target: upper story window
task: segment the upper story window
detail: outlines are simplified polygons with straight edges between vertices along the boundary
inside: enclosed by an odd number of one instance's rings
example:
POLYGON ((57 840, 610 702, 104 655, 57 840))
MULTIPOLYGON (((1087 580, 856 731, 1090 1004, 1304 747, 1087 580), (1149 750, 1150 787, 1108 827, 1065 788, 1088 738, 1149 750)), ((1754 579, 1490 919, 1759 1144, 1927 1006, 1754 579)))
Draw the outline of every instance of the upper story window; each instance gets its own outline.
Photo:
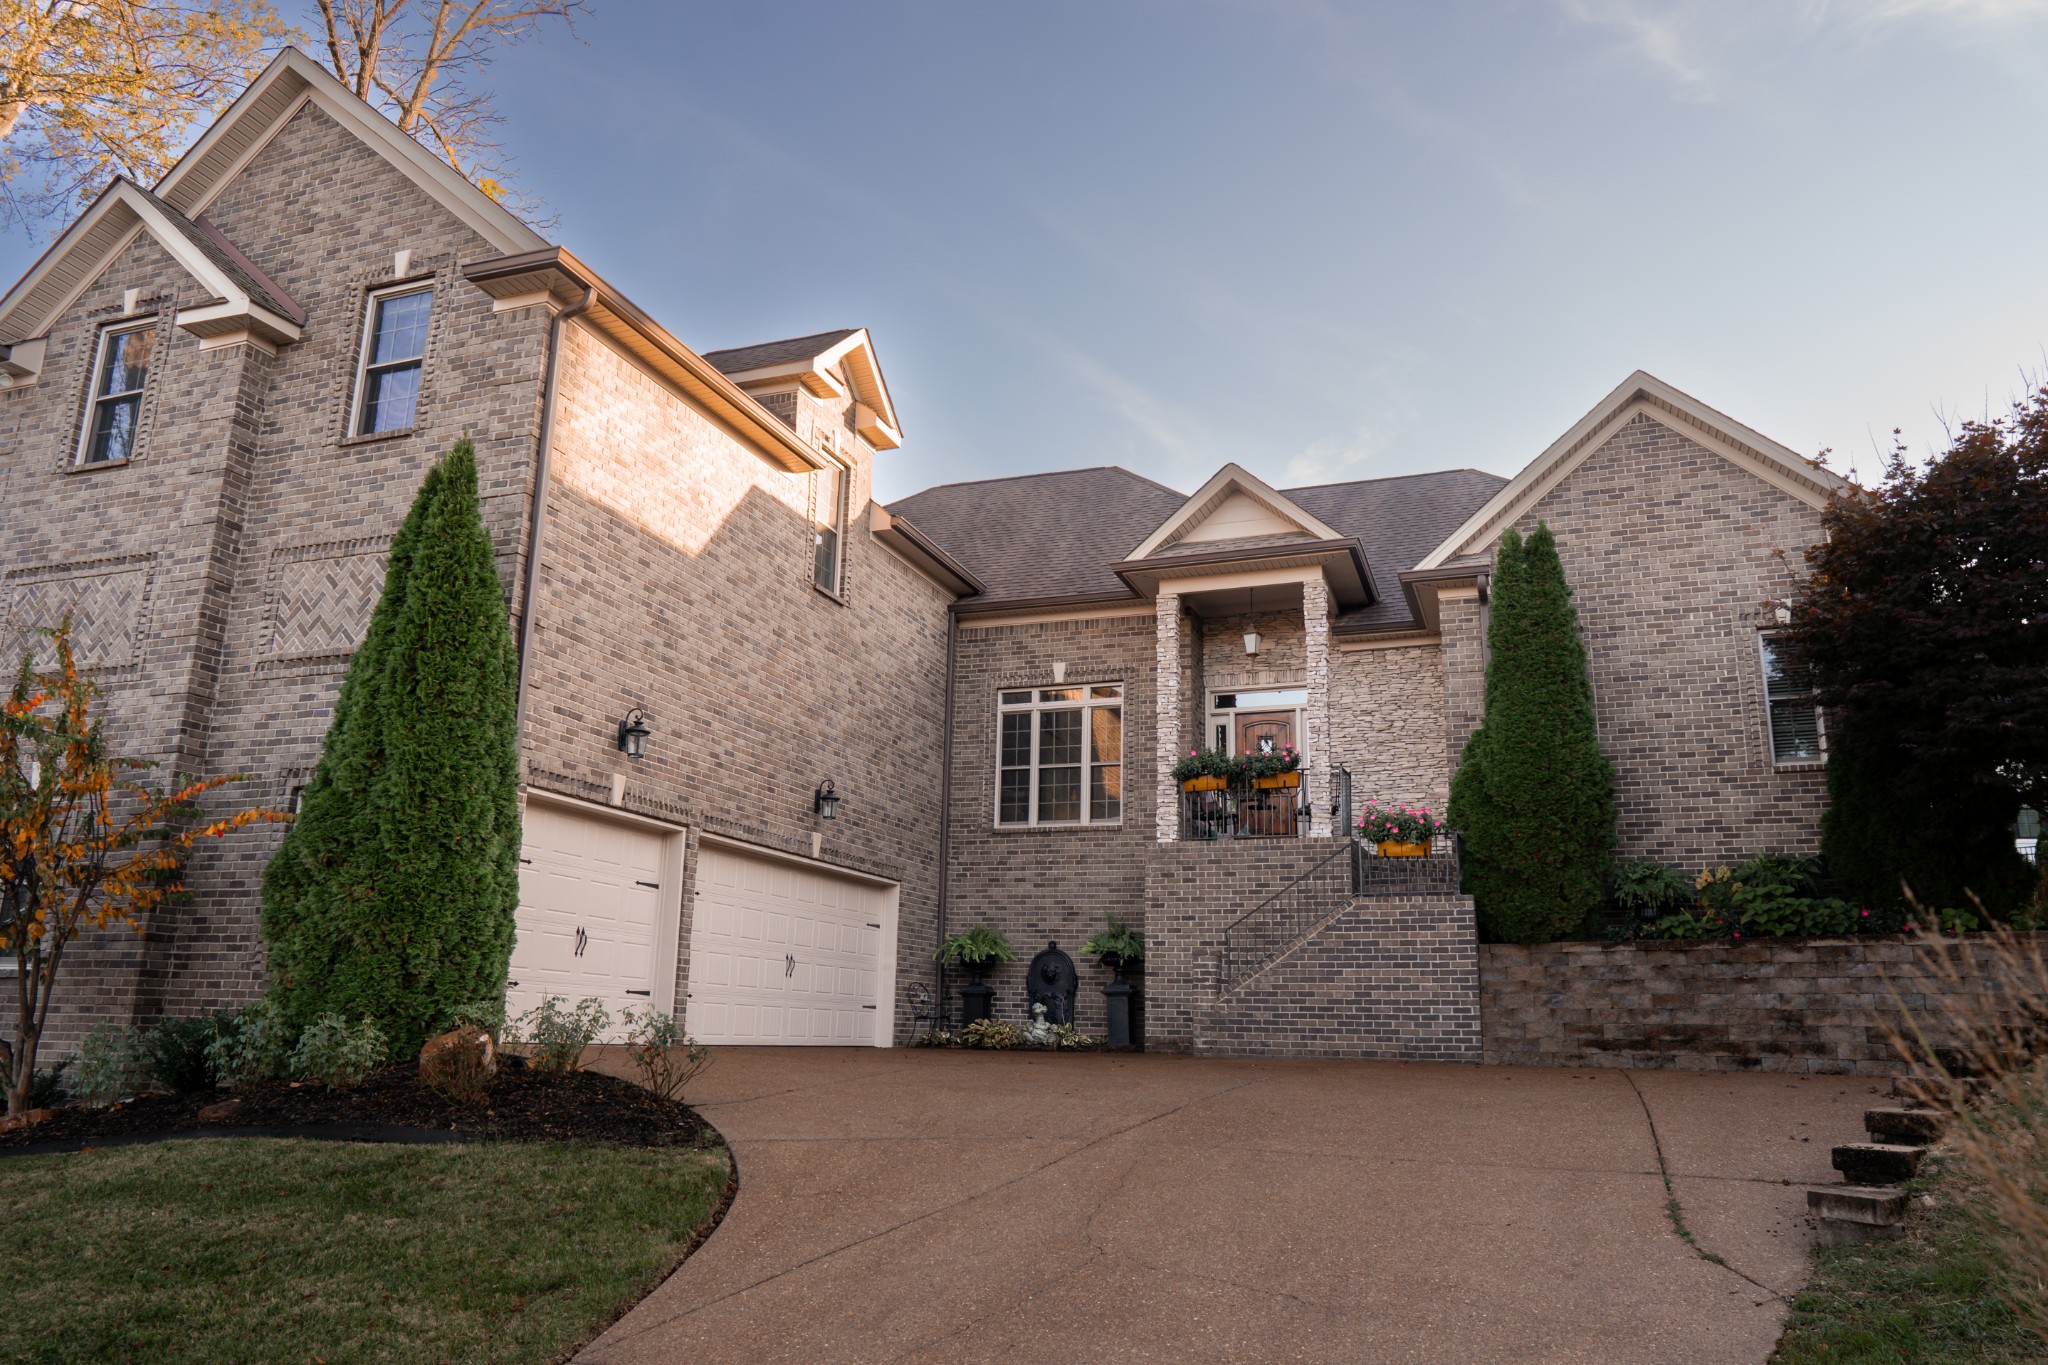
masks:
POLYGON ((433 300, 432 286, 405 286, 371 294, 359 366, 355 420, 351 435, 366 435, 410 429, 416 422, 425 347, 433 300))
POLYGON ((814 581, 819 588, 834 595, 839 594, 842 569, 842 551, 846 496, 846 472, 837 465, 828 463, 827 467, 814 473, 813 537, 815 549, 814 562, 814 581))
POLYGON ((133 457, 142 400, 156 344, 157 328, 154 319, 144 324, 109 329, 101 335, 79 458, 81 464, 94 464, 125 460, 133 457))
POLYGON ((1003 691, 999 695, 999 731, 997 824, 1007 826, 1114 823, 1121 818, 1122 687, 1119 683, 1003 691))
POLYGON ((1780 765, 1817 762, 1824 757, 1824 738, 1819 710, 1815 701, 1809 671, 1782 655, 1772 634, 1764 633, 1759 636, 1769 731, 1774 762, 1780 765))

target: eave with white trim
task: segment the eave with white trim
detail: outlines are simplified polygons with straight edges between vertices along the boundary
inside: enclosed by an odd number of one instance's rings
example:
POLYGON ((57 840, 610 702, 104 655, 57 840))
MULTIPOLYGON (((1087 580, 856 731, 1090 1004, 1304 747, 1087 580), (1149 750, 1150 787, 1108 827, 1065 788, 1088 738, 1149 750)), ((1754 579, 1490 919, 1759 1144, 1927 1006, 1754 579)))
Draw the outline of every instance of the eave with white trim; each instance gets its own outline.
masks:
POLYGON ((1146 560, 1189 538, 1210 516, 1234 497, 1243 496, 1310 539, 1329 541, 1348 539, 1234 462, 1224 466, 1125 558, 1127 563, 1146 560))
POLYGON ((209 346, 250 342, 272 352, 301 338, 305 313, 288 299, 259 301, 194 240, 190 231, 131 181, 117 177, 0 301, 0 338, 5 338, 5 358, 0 360, 0 389, 33 382, 39 377, 46 333, 120 253, 145 232, 215 301, 178 311, 174 322, 209 346))
POLYGON ((592 303, 577 321, 593 328, 733 430, 767 460, 790 472, 805 473, 826 467, 826 459, 722 372, 680 341, 563 247, 551 247, 467 263, 461 267, 464 278, 504 305, 565 307, 591 294, 592 303))
POLYGON ((893 450, 902 444, 900 426, 867 329, 859 328, 812 357, 730 373, 728 378, 749 392, 792 379, 814 397, 854 399, 856 431, 875 450, 893 450), (844 384, 832 371, 835 366, 848 377, 844 384))

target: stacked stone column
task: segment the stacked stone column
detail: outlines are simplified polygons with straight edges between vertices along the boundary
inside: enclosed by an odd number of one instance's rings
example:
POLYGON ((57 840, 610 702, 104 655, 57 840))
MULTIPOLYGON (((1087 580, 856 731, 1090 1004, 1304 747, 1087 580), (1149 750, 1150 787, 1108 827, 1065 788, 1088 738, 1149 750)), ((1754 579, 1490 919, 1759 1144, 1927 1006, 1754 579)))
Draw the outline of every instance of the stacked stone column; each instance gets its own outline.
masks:
POLYGON ((1307 695, 1306 724, 1306 752, 1308 756, 1303 791, 1311 806, 1310 837, 1331 838, 1332 828, 1328 791, 1334 767, 1331 761, 1329 592, 1326 581, 1318 574, 1302 583, 1307 695))
POLYGON ((1158 843, 1172 843, 1178 841, 1179 813, 1179 791, 1171 776, 1183 733, 1181 686, 1181 646, 1182 614, 1179 594, 1161 591, 1156 598, 1156 674, 1157 719, 1154 742, 1157 768, 1157 807, 1156 834, 1158 843))

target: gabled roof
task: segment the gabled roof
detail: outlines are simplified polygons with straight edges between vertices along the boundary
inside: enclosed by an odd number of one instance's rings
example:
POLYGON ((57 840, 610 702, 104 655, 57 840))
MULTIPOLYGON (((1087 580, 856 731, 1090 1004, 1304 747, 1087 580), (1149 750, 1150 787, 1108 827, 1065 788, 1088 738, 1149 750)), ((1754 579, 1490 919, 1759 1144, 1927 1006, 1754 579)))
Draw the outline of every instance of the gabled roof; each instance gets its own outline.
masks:
POLYGON ((218 192, 309 101, 378 152, 502 252, 534 250, 547 244, 537 233, 351 93, 309 56, 289 46, 275 58, 150 192, 119 178, 57 241, 0 302, 0 344, 40 337, 131 238, 138 219, 194 276, 232 307, 219 317, 207 317, 204 309, 181 314, 180 325, 203 335, 226 336, 249 332, 271 345, 295 339, 306 314, 204 220, 204 210, 218 192), (245 302, 292 324, 289 333, 238 311, 245 302))
POLYGON ((1182 493, 1118 467, 1110 466, 936 486, 889 505, 890 514, 908 519, 986 587, 974 607, 996 604, 1019 607, 1045 602, 1135 602, 1140 600, 1115 572, 1118 561, 1186 501, 1182 493))
POLYGON ((1341 613, 1332 620, 1333 631, 1344 633, 1397 629, 1417 623, 1400 581, 1400 571, 1414 564, 1508 481, 1501 476, 1474 469, 1454 470, 1288 489, 1285 494, 1298 505, 1361 538, 1368 549, 1375 600, 1369 606, 1341 613))
POLYGON ((1642 412, 1785 492, 1816 508, 1824 507, 1831 496, 1854 486, 1847 480, 1641 370, 1633 373, 1443 540, 1415 567, 1419 570, 1439 569, 1461 558, 1485 552, 1500 532, 1592 455, 1613 432, 1642 412))
POLYGON ((1345 537, 1234 462, 1225 465, 1126 557, 1131 560, 1145 560, 1198 536, 1221 509, 1247 505, 1265 516, 1241 523, 1260 537, 1286 537, 1289 533, 1316 540, 1339 540, 1345 537))
POLYGON ((191 277, 212 294, 214 302, 180 310, 176 324, 204 338, 251 334, 269 347, 297 340, 307 313, 203 218, 195 222, 157 196, 122 178, 116 178, 0 301, 0 342, 13 344, 44 335, 51 323, 139 232, 147 232, 191 277))
POLYGON ((741 347, 703 352, 704 358, 742 387, 753 388, 775 381, 793 379, 819 397, 847 397, 848 386, 857 403, 856 426, 861 436, 877 449, 894 449, 901 445, 900 426, 869 335, 865 328, 849 328, 741 347), (836 366, 846 382, 832 372, 836 366))

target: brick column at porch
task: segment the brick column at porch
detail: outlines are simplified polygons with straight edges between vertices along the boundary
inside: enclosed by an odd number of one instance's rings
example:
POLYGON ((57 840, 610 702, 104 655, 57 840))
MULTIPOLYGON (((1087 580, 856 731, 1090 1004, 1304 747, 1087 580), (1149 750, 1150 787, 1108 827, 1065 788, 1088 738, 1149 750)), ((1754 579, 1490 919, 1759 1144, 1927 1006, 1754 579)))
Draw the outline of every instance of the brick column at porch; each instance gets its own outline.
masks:
POLYGON ((1162 592, 1156 598, 1156 657, 1155 688, 1157 704, 1155 743, 1157 774, 1156 838, 1160 844, 1178 841, 1179 813, 1179 791, 1171 776, 1182 737, 1181 658, 1182 611, 1179 594, 1162 592))
POLYGON ((1302 605, 1304 625, 1307 702, 1305 719, 1307 764, 1303 794, 1310 804, 1310 838, 1330 838, 1332 833, 1329 793, 1334 766, 1331 759, 1329 591, 1327 583, 1319 573, 1302 583, 1302 605))

